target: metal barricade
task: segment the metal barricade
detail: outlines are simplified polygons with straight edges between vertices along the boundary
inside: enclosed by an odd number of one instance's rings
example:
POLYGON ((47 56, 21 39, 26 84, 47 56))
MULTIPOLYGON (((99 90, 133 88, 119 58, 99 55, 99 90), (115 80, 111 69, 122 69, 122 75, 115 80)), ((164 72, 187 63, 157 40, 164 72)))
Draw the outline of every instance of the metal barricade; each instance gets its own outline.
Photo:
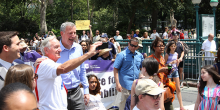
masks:
POLYGON ((216 58, 215 55, 217 52, 218 51, 201 51, 195 56, 187 54, 185 57, 186 60, 183 61, 184 65, 183 66, 184 69, 183 70, 184 73, 186 78, 185 78, 184 82, 185 81, 187 85, 188 88, 189 86, 187 82, 188 81, 197 81, 198 84, 198 82, 200 77, 201 69, 203 66, 208 65, 213 65, 215 63, 214 60, 216 58), (211 53, 209 54, 213 56, 206 56, 207 54, 205 53, 211 53))

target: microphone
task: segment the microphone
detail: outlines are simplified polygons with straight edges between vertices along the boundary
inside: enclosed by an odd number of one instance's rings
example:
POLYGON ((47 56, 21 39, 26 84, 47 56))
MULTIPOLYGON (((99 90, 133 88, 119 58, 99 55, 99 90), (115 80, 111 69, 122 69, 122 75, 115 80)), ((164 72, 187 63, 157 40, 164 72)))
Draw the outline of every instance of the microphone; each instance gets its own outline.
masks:
POLYGON ((131 57, 134 58, 134 56, 131 57))

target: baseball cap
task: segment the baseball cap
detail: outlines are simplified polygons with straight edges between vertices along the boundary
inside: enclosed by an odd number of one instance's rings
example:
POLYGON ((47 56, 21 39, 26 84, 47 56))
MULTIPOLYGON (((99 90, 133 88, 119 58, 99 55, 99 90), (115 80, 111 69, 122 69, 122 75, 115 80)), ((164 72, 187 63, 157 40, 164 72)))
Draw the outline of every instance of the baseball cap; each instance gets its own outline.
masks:
POLYGON ((100 51, 98 56, 100 56, 112 50, 111 48, 106 48, 104 49, 103 49, 100 51))
POLYGON ((139 31, 139 29, 138 30, 137 28, 135 32, 139 31))
POLYGON ((104 38, 108 38, 108 35, 106 34, 104 34, 100 37, 104 38))
POLYGON ((137 38, 138 40, 138 45, 139 47, 143 47, 142 43, 142 39, 141 38, 137 38))
POLYGON ((135 93, 137 96, 142 94, 146 93, 150 95, 157 95, 165 91, 157 85, 153 80, 149 79, 139 79, 135 89, 135 93))
POLYGON ((21 43, 20 41, 20 46, 23 48, 28 47, 28 46, 23 40, 21 43))

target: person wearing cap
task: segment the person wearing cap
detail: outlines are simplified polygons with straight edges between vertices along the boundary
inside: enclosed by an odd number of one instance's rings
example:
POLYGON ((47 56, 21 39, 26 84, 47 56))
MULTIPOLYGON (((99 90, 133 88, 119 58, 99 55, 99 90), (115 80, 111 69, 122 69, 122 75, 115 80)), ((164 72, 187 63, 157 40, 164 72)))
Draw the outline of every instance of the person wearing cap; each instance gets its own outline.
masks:
POLYGON ((122 36, 120 35, 119 34, 119 29, 118 31, 117 29, 116 34, 114 37, 115 40, 123 40, 122 36))
POLYGON ((139 29, 136 29, 135 33, 136 32, 136 34, 134 34, 133 38, 134 37, 141 37, 139 34, 140 30, 139 32, 139 29))
POLYGON ((100 41, 101 40, 103 42, 108 42, 108 48, 112 49, 110 51, 113 57, 114 60, 116 57, 116 50, 114 44, 112 42, 108 41, 108 36, 105 32, 101 37, 100 41))
POLYGON ((99 53, 97 60, 110 60, 115 61, 115 58, 114 60, 110 51, 113 49, 105 48, 107 49, 102 49, 99 53))
POLYGON ((156 31, 156 27, 155 29, 154 27, 153 32, 150 36, 150 39, 154 39, 153 40, 157 38, 155 37, 160 37, 158 33, 156 31))
POLYGON ((119 110, 124 110, 125 106, 126 100, 129 96, 131 93, 131 88, 132 84, 135 79, 138 79, 141 67, 142 67, 142 63, 141 63, 144 59, 142 54, 137 51, 135 50, 137 50, 139 46, 138 45, 139 42, 137 38, 132 38, 128 43, 128 48, 119 53, 116 58, 114 64, 114 75, 116 84, 116 88, 118 92, 122 92, 122 97, 121 95, 122 102, 121 100, 119 110))
POLYGON ((139 80, 138 80, 135 90, 135 97, 136 101, 135 99, 136 107, 135 106, 133 110, 158 110, 160 107, 159 101, 160 101, 162 94, 164 91, 165 90, 159 87, 158 86, 153 80, 149 79, 141 79, 139 80))

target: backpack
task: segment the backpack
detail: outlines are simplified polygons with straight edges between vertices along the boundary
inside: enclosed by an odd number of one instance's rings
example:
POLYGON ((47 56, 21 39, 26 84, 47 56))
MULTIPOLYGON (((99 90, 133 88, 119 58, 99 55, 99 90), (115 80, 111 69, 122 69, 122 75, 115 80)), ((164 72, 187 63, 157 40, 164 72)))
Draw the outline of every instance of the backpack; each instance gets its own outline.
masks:
POLYGON ((179 41, 183 46, 184 54, 188 54, 189 48, 187 44, 181 41, 179 41))

